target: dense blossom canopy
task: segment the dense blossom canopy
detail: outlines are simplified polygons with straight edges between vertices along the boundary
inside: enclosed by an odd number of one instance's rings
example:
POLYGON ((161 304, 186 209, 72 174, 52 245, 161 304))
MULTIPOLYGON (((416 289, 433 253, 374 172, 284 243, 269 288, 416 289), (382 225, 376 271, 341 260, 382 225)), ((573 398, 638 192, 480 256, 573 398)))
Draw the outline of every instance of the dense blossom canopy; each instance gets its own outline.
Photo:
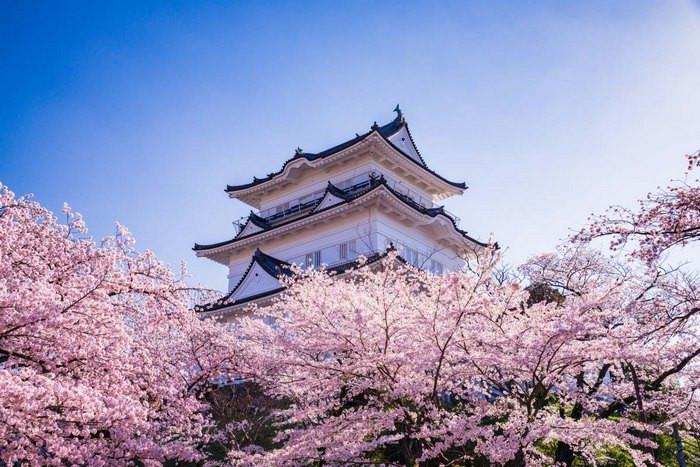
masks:
POLYGON ((25 462, 32 465, 122 465, 138 463, 159 465, 167 458, 192 459, 199 457, 196 447, 206 439, 210 422, 200 395, 209 379, 232 365, 230 337, 211 323, 197 319, 189 309, 186 286, 149 252, 135 254, 128 231, 120 227, 117 236, 104 239, 99 246, 86 237, 82 219, 65 207, 66 223, 61 225, 52 214, 28 198, 17 198, 6 187, 0 189, 0 463, 25 462))
POLYGON ((662 264, 660 254, 675 245, 686 245, 700 227, 698 187, 685 184, 647 197, 638 212, 615 210, 603 216, 554 253, 534 257, 509 276, 497 272, 498 256, 494 250, 484 252, 465 271, 438 276, 410 267, 391 255, 377 267, 359 268, 340 280, 320 271, 305 271, 288 281, 289 291, 279 302, 239 324, 248 368, 242 371, 274 397, 288 401, 288 408, 277 412, 278 446, 263 453, 251 446, 234 451, 231 457, 253 463, 281 464, 386 462, 403 465, 428 464, 550 465, 554 462, 570 465, 579 457, 592 465, 615 452, 639 465, 654 464, 658 439, 673 433, 680 446, 679 428, 687 436, 700 430, 700 283, 695 273, 662 264), (611 239, 613 249, 627 246, 630 254, 612 258, 586 245, 601 235, 611 239))
POLYGON ((603 450, 616 446, 626 450, 639 465, 652 460, 650 449, 656 446, 649 436, 677 423, 696 427, 698 411, 696 357, 700 348, 697 317, 687 317, 698 283, 684 276, 635 274, 605 260, 599 254, 579 249, 536 257, 521 269, 529 281, 560 288, 563 300, 528 304, 528 291, 516 282, 494 280, 492 257, 473 273, 456 272, 442 277, 414 269, 388 257, 379 269, 359 268, 343 281, 313 270, 290 282, 289 294, 263 313, 275 322, 251 318, 241 325, 251 366, 248 371, 273 395, 290 401, 289 409, 279 412, 281 448, 253 456, 251 462, 294 465, 320 461, 336 464, 381 459, 400 464, 466 462, 481 459, 499 466, 511 462, 536 465, 554 460, 544 447, 557 442, 593 463, 603 450))
POLYGON ((66 208, 63 225, 41 206, 2 187, 0 199, 0 464, 75 465, 159 465, 169 460, 229 465, 503 465, 595 465, 604 459, 625 459, 641 466, 659 464, 659 443, 672 438, 679 465, 685 462, 683 441, 700 435, 700 283, 696 272, 664 262, 664 252, 694 242, 700 229, 700 190, 696 182, 679 184, 648 196, 636 211, 613 208, 552 253, 537 255, 511 273, 502 272, 498 250, 489 248, 469 260, 463 271, 437 276, 406 264, 393 252, 381 261, 359 266, 340 277, 318 270, 300 270, 286 280, 287 291, 269 307, 252 310, 229 328, 191 312, 190 289, 149 252, 137 253, 125 228, 98 244, 86 237, 82 219, 66 208), (609 238, 613 251, 623 249, 630 254, 615 255, 590 247, 592 239, 609 238))

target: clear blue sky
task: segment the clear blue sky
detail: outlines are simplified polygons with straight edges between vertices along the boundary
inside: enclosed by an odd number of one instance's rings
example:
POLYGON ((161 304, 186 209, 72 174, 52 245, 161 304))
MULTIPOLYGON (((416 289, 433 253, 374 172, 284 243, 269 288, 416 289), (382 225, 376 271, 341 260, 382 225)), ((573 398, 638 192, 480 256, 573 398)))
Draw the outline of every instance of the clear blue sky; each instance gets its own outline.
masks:
POLYGON ((39 201, 57 211, 65 200, 85 215, 94 237, 112 233, 115 220, 127 225, 137 237, 137 247, 152 249, 171 266, 187 261, 194 281, 224 289, 226 270, 191 253, 192 242, 216 242, 233 236, 231 221, 247 213, 248 208, 223 194, 224 185, 244 182, 276 170, 297 146, 316 152, 394 117, 390 109, 400 102, 427 163, 450 179, 466 180, 470 187, 463 198, 447 202, 471 234, 485 240, 493 233, 513 263, 552 247, 589 216, 612 202, 629 203, 684 171, 682 155, 700 148, 700 8, 697 3, 679 2, 467 2, 162 2, 4 2, 0 7, 0 180, 19 194, 32 192, 39 201))

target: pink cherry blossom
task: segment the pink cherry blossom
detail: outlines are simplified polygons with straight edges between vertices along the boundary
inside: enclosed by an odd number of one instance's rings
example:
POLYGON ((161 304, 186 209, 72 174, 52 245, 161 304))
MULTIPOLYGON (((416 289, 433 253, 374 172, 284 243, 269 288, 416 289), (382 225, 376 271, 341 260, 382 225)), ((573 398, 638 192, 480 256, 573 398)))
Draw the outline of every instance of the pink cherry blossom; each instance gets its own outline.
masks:
POLYGON ((697 180, 687 180, 692 170, 700 164, 700 151, 688 156, 688 171, 684 181, 679 181, 664 189, 659 189, 639 201, 637 210, 619 206, 612 206, 604 214, 592 217, 592 222, 573 237, 574 241, 588 242, 594 239, 603 238, 609 239, 611 249, 616 250, 629 245, 632 256, 650 264, 659 260, 662 254, 675 246, 685 246, 700 239, 700 186, 697 180))
POLYGON ((249 462, 294 465, 320 461, 336 464, 367 461, 377 450, 397 464, 412 465, 417 462, 465 462, 478 457, 499 466, 513 460, 534 465, 552 463, 540 446, 547 441, 562 442, 578 455, 593 461, 602 449, 616 445, 628 451, 640 465, 653 458, 640 447, 655 445, 647 435, 666 430, 674 420, 691 426, 690 413, 697 414, 696 359, 684 366, 682 362, 700 347, 696 318, 684 321, 682 314, 694 305, 686 302, 699 285, 672 274, 662 277, 634 273, 604 260, 601 255, 579 248, 535 258, 521 269, 527 280, 559 288, 565 296, 564 304, 540 302, 526 307, 528 292, 518 284, 496 282, 491 274, 496 259, 487 259, 475 274, 454 273, 441 277, 399 263, 392 253, 378 269, 360 268, 341 280, 317 271, 307 271, 289 282, 289 292, 271 307, 258 311, 269 319, 248 318, 239 327, 249 365, 246 372, 274 396, 292 401, 288 409, 280 412, 279 450, 251 455, 249 462), (652 414, 663 414, 664 420, 651 423, 652 414))
POLYGON ((130 465, 138 462, 148 465, 160 465, 166 459, 194 460, 200 457, 198 446, 206 442, 212 424, 201 396, 211 378, 230 371, 234 364, 230 335, 214 323, 196 318, 187 300, 189 289, 149 252, 135 253, 129 233, 120 227, 116 236, 103 239, 99 246, 87 237, 83 220, 65 205, 66 224, 59 223, 52 214, 28 198, 17 198, 6 187, 0 187, 0 464, 24 463, 31 465, 130 465))
POLYGON ((503 274, 497 249, 486 249, 465 270, 440 276, 408 266, 392 251, 381 261, 357 267, 341 277, 318 270, 301 270, 286 280, 287 290, 270 307, 254 309, 228 329, 191 311, 191 295, 205 293, 187 285, 148 252, 138 253, 126 228, 96 244, 88 237, 83 219, 65 206, 65 224, 29 198, 17 198, 5 187, 0 195, 0 462, 36 465, 160 465, 167 460, 207 462, 202 447, 214 440, 230 450, 225 464, 245 465, 374 464, 399 465, 573 465, 575 458, 595 466, 612 447, 624 451, 637 466, 653 465, 658 436, 687 436, 700 430, 700 280, 693 269, 664 262, 664 252, 693 243, 700 228, 698 182, 681 184, 648 196, 636 210, 614 208, 553 252, 535 256, 511 274, 503 274), (274 446, 255 446, 253 420, 214 421, 208 397, 214 383, 253 383, 273 399, 274 446), (594 250, 591 240, 610 237, 612 250, 623 249, 629 254, 611 256, 608 250, 594 250))

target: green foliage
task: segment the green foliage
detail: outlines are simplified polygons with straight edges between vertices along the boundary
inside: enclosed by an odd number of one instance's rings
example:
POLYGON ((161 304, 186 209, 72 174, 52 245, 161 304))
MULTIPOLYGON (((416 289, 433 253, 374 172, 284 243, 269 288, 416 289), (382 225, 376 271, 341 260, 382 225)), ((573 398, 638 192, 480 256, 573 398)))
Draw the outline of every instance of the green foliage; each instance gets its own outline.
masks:
MULTIPOLYGON (((636 467, 629 453, 625 450, 618 447, 610 447, 603 451, 600 456, 602 466, 607 467, 636 467)), ((586 465, 580 457, 575 467, 586 465)))
POLYGON ((684 439, 684 446, 686 457, 688 461, 688 465, 700 465, 700 437, 696 438, 689 438, 684 439))
POLYGON ((657 449, 654 452, 655 459, 665 466, 679 466, 676 457, 676 448, 674 440, 670 435, 663 434, 655 436, 654 440, 658 445, 657 449))

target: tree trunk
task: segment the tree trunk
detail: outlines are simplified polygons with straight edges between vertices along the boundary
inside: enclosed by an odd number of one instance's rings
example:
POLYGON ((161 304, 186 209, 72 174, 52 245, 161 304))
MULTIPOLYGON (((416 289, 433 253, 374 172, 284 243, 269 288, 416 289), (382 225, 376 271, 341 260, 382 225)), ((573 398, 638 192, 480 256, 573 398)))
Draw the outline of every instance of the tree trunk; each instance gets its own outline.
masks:
POLYGON ((556 446, 555 455, 555 462, 559 465, 564 465, 568 467, 572 466, 575 456, 574 452, 568 444, 560 441, 558 441, 556 446))
MULTIPOLYGON (((567 467, 571 467, 575 458, 575 454, 572 448, 568 444, 561 441, 557 441, 555 453, 555 463, 562 464, 567 467)), ((575 420, 579 420, 583 413, 583 406, 577 402, 572 409, 571 417, 575 420)), ((563 419, 565 417, 563 409, 560 409, 560 415, 563 419)))
POLYGON ((404 466, 409 467, 413 467, 417 466, 415 448, 413 441, 409 438, 402 438, 399 443, 399 449, 402 459, 404 466))
POLYGON ((679 467, 687 467, 684 450, 683 444, 678 429, 678 424, 673 422, 672 429, 673 429, 672 434, 676 447, 676 456, 678 463, 679 467))

